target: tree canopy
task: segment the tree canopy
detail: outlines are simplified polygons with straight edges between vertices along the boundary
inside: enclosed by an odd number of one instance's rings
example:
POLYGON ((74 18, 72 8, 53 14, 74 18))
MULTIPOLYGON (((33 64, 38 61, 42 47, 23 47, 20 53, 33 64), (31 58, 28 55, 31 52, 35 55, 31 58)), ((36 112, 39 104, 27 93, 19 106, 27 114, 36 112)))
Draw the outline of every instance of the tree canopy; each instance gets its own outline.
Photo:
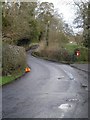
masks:
POLYGON ((64 41, 65 43, 68 42, 70 36, 73 36, 73 29, 66 23, 65 23, 63 19, 55 10, 53 3, 45 2, 40 3, 38 2, 22 2, 18 3, 17 1, 16 3, 10 2, 6 2, 8 3, 3 2, 2 7, 2 16, 3 22, 2 26, 3 30, 3 40, 4 42, 8 42, 10 44, 14 44, 21 45, 20 42, 29 44, 32 42, 46 41, 46 46, 47 46, 53 42, 56 43, 56 40, 60 46, 64 41), (27 42, 22 42, 22 40, 27 40, 27 42))
POLYGON ((74 21, 75 25, 76 23, 78 28, 83 28, 83 36, 84 40, 83 38, 83 44, 85 47, 89 47, 90 36, 89 33, 90 29, 89 31, 90 27, 90 22, 89 24, 90 18, 90 3, 89 2, 85 2, 81 1, 79 2, 81 3, 77 2, 74 1, 75 5, 77 8, 77 13, 76 11, 77 16, 74 21))

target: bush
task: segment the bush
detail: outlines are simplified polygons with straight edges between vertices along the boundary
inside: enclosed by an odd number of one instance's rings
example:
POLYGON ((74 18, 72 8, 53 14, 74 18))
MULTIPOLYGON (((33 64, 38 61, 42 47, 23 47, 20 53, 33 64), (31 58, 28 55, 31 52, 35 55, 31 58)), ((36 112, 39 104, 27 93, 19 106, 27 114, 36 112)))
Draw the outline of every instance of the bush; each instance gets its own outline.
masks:
POLYGON ((84 47, 80 47, 79 49, 80 51, 80 55, 81 56, 77 57, 77 61, 86 61, 87 63, 88 59, 88 49, 84 47))
POLYGON ((89 49, 85 48, 87 47, 80 46, 76 44, 69 44, 71 43, 67 44, 64 46, 67 50, 69 53, 70 55, 71 53, 71 58, 72 62, 88 62, 88 55, 89 49), (79 50, 80 52, 80 56, 76 56, 75 53, 76 50, 79 50))
POLYGON ((63 47, 61 47, 59 48, 54 45, 56 47, 50 47, 52 46, 46 47, 41 47, 34 53, 38 56, 40 56, 45 58, 54 60, 62 62, 70 63, 79 62, 83 63, 86 62, 84 63, 88 62, 88 51, 90 50, 82 46, 79 46, 75 44, 76 45, 70 44, 68 44, 63 47), (80 56, 76 56, 75 54, 75 50, 79 50, 80 52, 80 56))
POLYGON ((22 47, 12 45, 4 44, 2 48, 2 73, 3 75, 7 75, 12 74, 17 72, 17 73, 22 70, 24 70, 24 69, 26 65, 26 58, 25 49, 22 47))
POLYGON ((34 53, 39 56, 48 58, 49 59, 60 61, 71 61, 71 57, 69 53, 67 52, 69 51, 67 51, 63 48, 59 49, 56 49, 58 50, 52 49, 43 49, 39 51, 35 52, 34 53))

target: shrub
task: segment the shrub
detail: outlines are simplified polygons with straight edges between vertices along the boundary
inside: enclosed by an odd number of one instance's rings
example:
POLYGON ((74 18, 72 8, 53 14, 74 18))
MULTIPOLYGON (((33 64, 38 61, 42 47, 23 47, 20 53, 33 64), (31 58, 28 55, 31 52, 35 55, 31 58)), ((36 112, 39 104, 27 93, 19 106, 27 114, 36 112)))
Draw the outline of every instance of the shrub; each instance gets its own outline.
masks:
POLYGON ((35 52, 34 53, 39 56, 48 58, 49 59, 61 61, 71 61, 71 57, 69 53, 68 54, 68 50, 67 52, 64 48, 61 48, 56 50, 54 49, 43 49, 39 51, 35 52))
POLYGON ((60 47, 56 46, 56 43, 55 45, 46 47, 40 46, 39 45, 39 49, 34 53, 37 55, 43 57, 47 57, 45 58, 50 59, 58 61, 64 61, 65 62, 66 60, 66 63, 82 62, 88 62, 88 51, 90 51, 90 50, 82 46, 79 46, 75 44, 67 44, 63 47, 64 46, 60 47), (76 50, 79 50, 80 52, 80 56, 76 56, 75 53, 76 50))
POLYGON ((80 51, 80 55, 81 56, 77 57, 77 61, 88 61, 88 49, 84 47, 80 47, 79 49, 80 51))
POLYGON ((2 74, 5 75, 12 74, 17 72, 18 74, 19 71, 24 69, 26 65, 26 58, 25 49, 22 47, 12 45, 4 44, 2 48, 2 66, 3 70, 2 68, 2 74))

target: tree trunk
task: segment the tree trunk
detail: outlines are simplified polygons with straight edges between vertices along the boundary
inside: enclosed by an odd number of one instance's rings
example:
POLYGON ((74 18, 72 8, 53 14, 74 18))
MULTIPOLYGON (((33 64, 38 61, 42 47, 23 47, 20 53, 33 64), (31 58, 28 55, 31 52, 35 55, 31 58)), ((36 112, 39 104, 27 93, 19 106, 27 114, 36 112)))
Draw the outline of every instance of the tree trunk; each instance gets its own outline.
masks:
POLYGON ((46 46, 48 46, 49 42, 48 43, 49 35, 49 24, 48 22, 47 28, 46 39, 46 46))

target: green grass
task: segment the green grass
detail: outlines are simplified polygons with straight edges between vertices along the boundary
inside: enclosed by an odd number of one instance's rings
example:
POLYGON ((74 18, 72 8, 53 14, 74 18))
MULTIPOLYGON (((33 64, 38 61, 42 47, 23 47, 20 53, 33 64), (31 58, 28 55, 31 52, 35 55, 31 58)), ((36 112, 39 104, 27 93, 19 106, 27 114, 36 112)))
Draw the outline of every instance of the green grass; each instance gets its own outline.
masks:
POLYGON ((2 77, 0 75, 0 87, 2 84, 2 77))
POLYGON ((24 71, 23 72, 19 72, 21 73, 15 75, 15 74, 8 76, 4 76, 0 77, 0 86, 3 85, 4 85, 13 81, 23 75, 24 71))
POLYGON ((71 44, 69 43, 64 46, 66 49, 70 54, 74 54, 74 50, 78 48, 80 51, 80 56, 78 56, 76 61, 74 62, 81 63, 87 63, 88 61, 88 48, 86 48, 82 46, 75 44, 71 44))
POLYGON ((66 51, 67 49, 69 53, 73 53, 75 49, 80 47, 80 46, 76 44, 71 44, 69 43, 63 46, 66 48, 66 51))

